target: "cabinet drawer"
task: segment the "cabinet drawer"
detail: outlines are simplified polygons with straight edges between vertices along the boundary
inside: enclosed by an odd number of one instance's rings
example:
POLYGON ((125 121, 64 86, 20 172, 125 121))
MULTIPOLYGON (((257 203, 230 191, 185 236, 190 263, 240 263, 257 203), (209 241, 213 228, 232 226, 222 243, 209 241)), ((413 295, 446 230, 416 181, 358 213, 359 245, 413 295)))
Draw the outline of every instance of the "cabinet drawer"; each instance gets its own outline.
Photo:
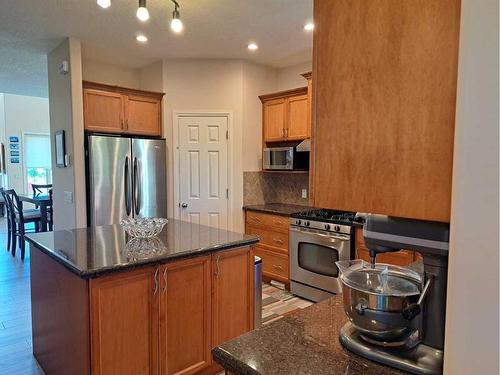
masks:
POLYGON ((263 275, 282 282, 289 283, 289 260, 288 256, 282 254, 276 253, 260 246, 255 246, 255 255, 262 258, 262 267, 263 275))
POLYGON ((288 217, 285 216, 275 215, 265 213, 250 211, 246 211, 246 221, 247 225, 257 226, 267 228, 286 233, 288 233, 289 224, 288 217))
POLYGON ((247 227, 247 234, 251 234, 256 235, 260 237, 260 244, 266 245, 275 248, 279 251, 283 252, 288 253, 288 249, 289 243, 288 233, 277 232, 273 230, 268 230, 257 227, 251 225, 247 227))

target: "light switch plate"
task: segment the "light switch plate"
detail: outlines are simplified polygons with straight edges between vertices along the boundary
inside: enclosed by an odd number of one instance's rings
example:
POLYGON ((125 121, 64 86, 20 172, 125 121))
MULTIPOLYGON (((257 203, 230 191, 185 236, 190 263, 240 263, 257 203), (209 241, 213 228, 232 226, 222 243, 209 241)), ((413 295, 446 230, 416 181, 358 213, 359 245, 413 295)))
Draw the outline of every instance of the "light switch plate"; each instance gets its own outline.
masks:
POLYGON ((69 191, 64 191, 64 201, 67 203, 73 203, 73 192, 69 191))
POLYGON ((302 189, 302 198, 305 198, 303 199, 307 198, 307 189, 302 189))

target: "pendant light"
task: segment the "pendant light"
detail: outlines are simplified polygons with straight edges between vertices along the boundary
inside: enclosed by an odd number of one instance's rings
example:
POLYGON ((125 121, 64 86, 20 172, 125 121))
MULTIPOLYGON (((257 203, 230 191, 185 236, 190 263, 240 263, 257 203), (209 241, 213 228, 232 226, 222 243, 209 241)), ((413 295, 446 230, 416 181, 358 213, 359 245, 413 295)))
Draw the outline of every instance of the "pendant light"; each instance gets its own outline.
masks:
POLYGON ((175 0, 171 0, 174 4, 174 10, 172 16, 172 20, 170 26, 172 30, 176 33, 178 33, 182 32, 183 28, 183 24, 181 20, 180 21, 179 5, 177 1, 175 0))
POLYGON ((150 18, 149 13, 146 7, 146 0, 139 0, 139 7, 138 7, 136 15, 139 20, 143 22, 147 21, 150 18))
POLYGON ((97 3, 100 7, 105 8, 109 8, 111 5, 111 0, 97 0, 97 3))

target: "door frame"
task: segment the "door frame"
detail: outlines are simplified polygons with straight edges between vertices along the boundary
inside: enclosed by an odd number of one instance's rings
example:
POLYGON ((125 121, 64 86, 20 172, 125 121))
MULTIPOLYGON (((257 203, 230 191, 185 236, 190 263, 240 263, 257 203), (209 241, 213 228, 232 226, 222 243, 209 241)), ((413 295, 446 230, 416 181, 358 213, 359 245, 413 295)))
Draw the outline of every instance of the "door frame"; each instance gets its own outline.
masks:
POLYGON ((232 218, 233 204, 232 175, 233 157, 233 146, 234 138, 232 135, 232 119, 233 115, 232 111, 226 110, 216 111, 178 110, 173 110, 173 137, 172 141, 173 149, 173 190, 174 200, 173 204, 174 208, 174 218, 180 221, 180 211, 178 206, 180 199, 180 173, 179 136, 178 120, 183 117, 226 117, 228 124, 228 133, 227 166, 227 188, 229 193, 229 197, 227 200, 227 230, 233 230, 233 224, 232 218))

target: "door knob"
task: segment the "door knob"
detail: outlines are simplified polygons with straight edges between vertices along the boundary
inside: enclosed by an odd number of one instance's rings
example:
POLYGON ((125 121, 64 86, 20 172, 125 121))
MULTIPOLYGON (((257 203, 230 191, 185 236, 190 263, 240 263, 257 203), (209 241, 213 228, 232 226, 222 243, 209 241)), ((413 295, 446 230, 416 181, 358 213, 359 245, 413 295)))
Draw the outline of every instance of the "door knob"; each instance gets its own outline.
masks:
POLYGON ((188 203, 184 202, 180 204, 181 208, 187 208, 188 207, 188 203))

